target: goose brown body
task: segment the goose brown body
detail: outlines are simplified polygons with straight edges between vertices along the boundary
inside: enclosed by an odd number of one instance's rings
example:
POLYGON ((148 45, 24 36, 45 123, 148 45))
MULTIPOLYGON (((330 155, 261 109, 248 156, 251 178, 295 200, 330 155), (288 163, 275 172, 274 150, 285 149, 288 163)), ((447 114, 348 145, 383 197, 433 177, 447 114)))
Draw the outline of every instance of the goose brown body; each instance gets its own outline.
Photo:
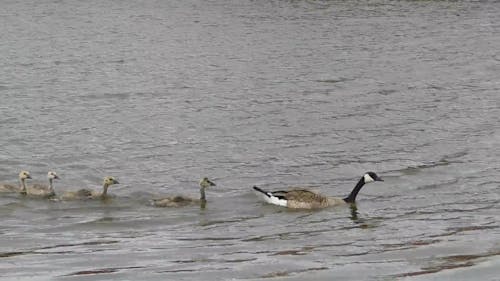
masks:
POLYGON ((325 196, 309 190, 300 189, 298 190, 291 190, 286 193, 287 203, 287 207, 291 208, 302 209, 313 209, 329 207, 339 205, 343 205, 348 204, 342 198, 325 196))

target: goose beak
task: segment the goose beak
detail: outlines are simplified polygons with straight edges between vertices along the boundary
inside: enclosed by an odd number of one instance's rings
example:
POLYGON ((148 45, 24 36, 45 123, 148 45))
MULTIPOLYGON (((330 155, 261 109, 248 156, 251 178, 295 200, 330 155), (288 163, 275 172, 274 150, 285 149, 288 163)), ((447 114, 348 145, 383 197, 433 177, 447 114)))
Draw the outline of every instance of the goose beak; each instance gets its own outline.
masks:
POLYGON ((378 177, 374 180, 377 181, 384 181, 382 178, 378 177))

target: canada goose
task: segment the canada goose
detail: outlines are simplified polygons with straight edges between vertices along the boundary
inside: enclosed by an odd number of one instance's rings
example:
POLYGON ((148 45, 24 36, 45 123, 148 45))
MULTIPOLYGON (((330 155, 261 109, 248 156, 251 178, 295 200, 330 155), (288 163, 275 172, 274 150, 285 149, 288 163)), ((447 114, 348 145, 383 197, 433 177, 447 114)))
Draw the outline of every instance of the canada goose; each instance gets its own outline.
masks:
POLYGON ((27 179, 31 179, 30 173, 27 171, 21 171, 18 176, 19 180, 19 186, 12 185, 8 184, 4 184, 0 185, 0 192, 18 192, 22 194, 26 194, 26 187, 25 180, 27 179))
POLYGON ((53 187, 53 180, 55 179, 59 179, 59 178, 55 172, 51 171, 49 171, 47 175, 48 181, 49 181, 49 185, 48 186, 43 184, 37 184, 37 183, 27 187, 27 195, 41 197, 45 197, 50 198, 55 196, 55 191, 53 187))
POLYGON ((205 189, 210 186, 216 186, 216 184, 211 181, 206 177, 205 177, 199 181, 200 189, 200 198, 198 199, 191 198, 182 196, 178 196, 162 198, 152 200, 153 205, 157 207, 180 207, 193 204, 201 204, 202 208, 206 204, 206 200, 205 189))
POLYGON ((277 191, 271 192, 265 191, 256 186, 253 187, 264 200, 268 203, 280 206, 297 209, 313 209, 329 207, 333 206, 350 204, 354 203, 357 195, 363 186, 364 184, 376 181, 383 181, 378 175, 373 172, 367 172, 358 182, 350 194, 350 195, 344 198, 324 196, 315 192, 303 189, 295 189, 287 191, 277 191))
POLYGON ((109 186, 110 186, 114 184, 119 184, 119 183, 115 178, 111 176, 108 176, 104 178, 103 183, 103 190, 102 192, 86 189, 81 189, 77 191, 75 191, 65 192, 61 197, 62 200, 68 200, 89 199, 98 199, 96 198, 104 199, 108 196, 107 193, 109 186))

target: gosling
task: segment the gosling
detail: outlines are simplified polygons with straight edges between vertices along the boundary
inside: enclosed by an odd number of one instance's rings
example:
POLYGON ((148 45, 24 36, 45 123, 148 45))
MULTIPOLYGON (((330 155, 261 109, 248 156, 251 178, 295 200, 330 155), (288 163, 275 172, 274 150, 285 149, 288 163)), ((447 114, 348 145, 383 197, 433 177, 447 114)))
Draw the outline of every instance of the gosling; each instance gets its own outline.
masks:
POLYGON ((152 200, 152 204, 157 207, 181 207, 189 205, 195 205, 200 204, 203 208, 207 202, 205 193, 205 189, 211 186, 216 186, 216 184, 211 181, 206 177, 202 178, 199 183, 200 189, 200 198, 198 199, 182 196, 178 196, 161 198, 152 200))
POLYGON ((53 185, 53 180, 58 179, 59 179, 58 175, 54 172, 53 171, 49 171, 47 175, 48 180, 49 184, 48 185, 40 184, 33 184, 32 186, 28 186, 27 190, 27 195, 38 197, 47 198, 52 198, 56 196, 55 191, 53 185))
POLYGON ((111 185, 118 184, 120 183, 112 176, 108 176, 104 178, 103 183, 103 192, 87 189, 81 189, 77 191, 72 191, 66 192, 62 195, 60 199, 63 200, 73 200, 96 199, 104 199, 108 198, 108 189, 111 185))
POLYGON ((9 184, 1 184, 0 187, 0 192, 4 193, 11 192, 17 192, 23 194, 27 194, 26 189, 26 184, 25 182, 27 179, 31 179, 30 173, 27 171, 21 171, 18 176, 19 180, 19 186, 17 186, 9 184))

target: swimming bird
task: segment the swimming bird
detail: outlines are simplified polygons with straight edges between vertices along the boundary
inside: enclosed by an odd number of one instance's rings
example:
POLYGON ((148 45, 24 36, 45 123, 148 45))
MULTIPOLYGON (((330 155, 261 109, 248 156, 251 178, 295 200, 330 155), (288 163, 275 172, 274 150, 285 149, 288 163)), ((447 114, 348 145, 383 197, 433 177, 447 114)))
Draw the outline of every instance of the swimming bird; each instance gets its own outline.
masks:
POLYGON ((205 193, 205 189, 211 186, 216 186, 216 184, 211 181, 206 177, 202 178, 199 183, 200 189, 200 199, 191 198, 183 196, 177 196, 161 198, 152 200, 152 204, 157 207, 180 207, 188 205, 200 204, 203 208, 207 201, 205 193))
POLYGON ((119 183, 115 178, 111 176, 108 176, 104 178, 103 183, 103 190, 102 192, 93 190, 85 189, 81 189, 77 191, 74 191, 66 192, 62 195, 60 199, 65 200, 70 200, 93 199, 106 199, 108 196, 107 192, 109 187, 114 184, 119 184, 119 183))
POLYGON ((349 195, 345 198, 325 196, 309 190, 303 189, 294 189, 286 191, 275 191, 271 192, 263 190, 256 186, 253 187, 263 199, 265 202, 276 205, 296 209, 314 209, 323 208, 340 205, 354 204, 357 195, 363 186, 367 183, 378 181, 383 181, 375 172, 368 172, 363 175, 349 195))
POLYGON ((31 179, 30 173, 27 171, 21 171, 18 176, 19 180, 19 186, 17 186, 9 184, 4 184, 0 185, 0 192, 18 192, 22 194, 26 194, 26 187, 25 180, 27 179, 31 179))
POLYGON ((47 174, 48 182, 49 180, 49 184, 48 186, 43 184, 34 184, 30 186, 27 187, 27 194, 31 196, 44 197, 50 198, 55 196, 55 191, 53 185, 53 180, 58 179, 60 179, 59 178, 55 172, 51 171, 50 170, 47 174))

